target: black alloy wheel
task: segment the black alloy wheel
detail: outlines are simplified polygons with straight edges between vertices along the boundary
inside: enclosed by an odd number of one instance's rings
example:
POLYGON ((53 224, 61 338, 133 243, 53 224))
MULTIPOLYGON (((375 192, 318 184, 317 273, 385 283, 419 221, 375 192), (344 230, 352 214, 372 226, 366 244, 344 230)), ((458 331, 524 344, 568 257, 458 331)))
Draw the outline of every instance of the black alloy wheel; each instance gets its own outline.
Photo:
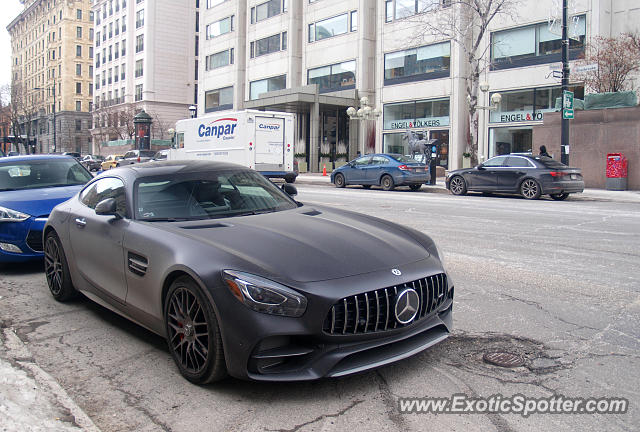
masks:
POLYGON ((383 190, 388 191, 389 191, 393 190, 395 186, 394 183, 393 178, 389 175, 384 175, 381 180, 381 185, 383 190))
POLYGON ((409 185, 410 189, 413 191, 418 191, 422 186, 422 184, 411 184, 413 185, 409 185))
POLYGON ((550 194, 550 195, 553 200, 560 201, 564 200, 570 195, 567 193, 561 193, 557 194, 550 194))
POLYGON ((344 175, 343 175, 339 173, 335 175, 334 179, 334 183, 337 188, 344 188, 346 184, 345 180, 344 175))
POLYGON ((165 321, 168 345, 174 360, 182 375, 191 382, 201 384, 220 380, 227 376, 222 342, 216 316, 212 306, 199 287, 193 280, 187 277, 180 277, 172 283, 167 294, 165 306, 165 321))
POLYGON ((47 283, 51 293, 55 300, 62 302, 72 299, 78 294, 73 286, 65 254, 57 234, 53 231, 49 231, 45 237, 44 256, 45 272, 47 283))
POLYGON ((541 194, 541 188, 538 182, 534 179, 528 178, 530 179, 525 179, 522 183, 520 187, 520 192, 522 196, 526 199, 531 200, 535 200, 539 198, 541 194))
POLYGON ((465 195, 467 191, 467 189, 466 182, 463 177, 459 176, 454 176, 450 181, 449 186, 450 190, 453 195, 465 195))

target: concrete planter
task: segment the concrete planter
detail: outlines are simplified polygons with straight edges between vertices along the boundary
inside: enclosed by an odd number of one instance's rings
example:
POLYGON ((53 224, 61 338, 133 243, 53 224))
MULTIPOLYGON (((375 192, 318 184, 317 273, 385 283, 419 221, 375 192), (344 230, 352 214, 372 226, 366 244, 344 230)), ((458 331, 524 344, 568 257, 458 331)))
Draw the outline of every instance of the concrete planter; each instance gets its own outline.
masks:
POLYGON ((308 172, 308 165, 306 161, 302 161, 298 162, 298 168, 300 173, 304 173, 308 172))
POLYGON ((346 165, 347 162, 345 161, 335 161, 334 164, 334 169, 336 169, 342 166, 346 165))
POLYGON ((470 168, 471 166, 471 159, 468 157, 463 157, 462 160, 462 168, 470 168))

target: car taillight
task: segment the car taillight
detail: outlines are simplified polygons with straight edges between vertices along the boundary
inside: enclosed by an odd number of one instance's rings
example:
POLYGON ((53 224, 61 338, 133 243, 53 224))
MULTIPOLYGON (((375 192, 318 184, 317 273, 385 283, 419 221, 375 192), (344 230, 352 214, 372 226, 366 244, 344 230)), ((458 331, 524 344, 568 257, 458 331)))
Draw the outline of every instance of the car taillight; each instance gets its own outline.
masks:
POLYGON ((402 165, 398 166, 398 169, 403 170, 410 170, 408 169, 410 168, 405 165, 402 165))
POLYGON ((549 174, 553 177, 560 177, 568 175, 568 173, 564 172, 557 172, 553 171, 549 174))

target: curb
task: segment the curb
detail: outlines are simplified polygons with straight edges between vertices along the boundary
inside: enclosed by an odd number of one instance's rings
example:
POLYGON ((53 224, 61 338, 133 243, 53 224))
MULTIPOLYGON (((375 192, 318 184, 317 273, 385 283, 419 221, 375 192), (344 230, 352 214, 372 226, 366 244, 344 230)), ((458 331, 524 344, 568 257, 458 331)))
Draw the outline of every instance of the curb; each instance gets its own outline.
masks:
MULTIPOLYGON (((23 385, 20 390, 30 392, 29 399, 33 401, 31 406, 22 406, 19 408, 25 411, 29 410, 29 414, 44 416, 54 408, 62 412, 67 411, 69 415, 49 420, 60 426, 67 422, 60 430, 80 430, 88 432, 101 432, 91 419, 73 400, 68 394, 52 376, 38 366, 27 347, 11 328, 4 328, 3 333, 3 341, 0 341, 7 355, 6 359, 0 358, 11 365, 12 372, 2 378, 5 385, 12 377, 22 382, 31 382, 28 387, 23 385)), ((23 430, 34 430, 26 418, 10 418, 14 423, 24 428, 23 430)), ((38 425, 43 430, 51 426, 40 423, 41 418, 38 425)))

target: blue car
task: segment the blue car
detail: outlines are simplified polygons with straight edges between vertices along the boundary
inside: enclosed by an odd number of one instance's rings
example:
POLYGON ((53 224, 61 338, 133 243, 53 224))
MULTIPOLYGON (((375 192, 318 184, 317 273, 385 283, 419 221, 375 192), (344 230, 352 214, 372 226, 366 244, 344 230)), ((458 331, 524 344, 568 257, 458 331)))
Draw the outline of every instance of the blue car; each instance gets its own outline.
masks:
POLYGON ((409 186, 411 190, 417 191, 422 185, 430 180, 429 170, 427 166, 410 157, 399 154, 369 154, 358 158, 333 171, 331 175, 331 182, 340 189, 348 185, 361 185, 365 188, 369 188, 374 185, 380 186, 386 191, 392 190, 397 186, 409 186))
POLYGON ((69 156, 51 155, 33 155, 25 156, 7 157, 0 159, 0 263, 19 262, 43 258, 42 230, 53 207, 75 195, 92 176, 77 160, 69 156))

